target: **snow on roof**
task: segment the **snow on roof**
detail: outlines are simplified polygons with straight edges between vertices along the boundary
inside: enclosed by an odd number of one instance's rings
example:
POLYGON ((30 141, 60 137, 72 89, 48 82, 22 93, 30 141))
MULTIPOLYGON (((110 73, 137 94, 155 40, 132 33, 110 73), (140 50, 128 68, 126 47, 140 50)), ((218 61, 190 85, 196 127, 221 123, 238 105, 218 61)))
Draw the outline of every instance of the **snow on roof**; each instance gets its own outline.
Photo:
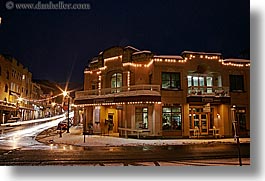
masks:
POLYGON ((182 60, 184 58, 182 56, 174 55, 155 55, 154 58, 160 58, 173 59, 178 59, 182 60))
POLYGON ((250 63, 250 60, 244 59, 224 59, 223 62, 228 62, 241 63, 250 63))
POLYGON ((135 48, 131 46, 126 46, 125 49, 129 48, 135 50, 136 51, 140 51, 140 50, 135 48))
POLYGON ((142 51, 141 51, 133 53, 133 55, 145 53, 153 53, 150 51, 144 50, 142 51))
POLYGON ((90 63, 97 63, 98 62, 98 58, 96 57, 92 59, 90 63))
POLYGON ((183 51, 182 54, 202 54, 206 55, 204 54, 213 55, 217 55, 221 56, 223 54, 219 53, 215 53, 205 52, 201 52, 187 51, 183 51))

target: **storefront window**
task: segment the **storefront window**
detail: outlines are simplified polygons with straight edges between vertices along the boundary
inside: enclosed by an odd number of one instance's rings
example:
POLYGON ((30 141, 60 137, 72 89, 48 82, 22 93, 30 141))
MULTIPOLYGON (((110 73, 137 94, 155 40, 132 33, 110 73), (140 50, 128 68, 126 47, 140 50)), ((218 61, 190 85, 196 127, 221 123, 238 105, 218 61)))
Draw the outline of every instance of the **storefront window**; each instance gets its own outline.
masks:
POLYGON ((247 130, 246 125, 246 109, 244 108, 237 108, 236 113, 236 118, 239 123, 239 131, 243 132, 247 130))
POLYGON ((181 130, 182 126, 181 111, 181 107, 163 107, 162 112, 162 118, 163 122, 162 127, 163 130, 181 130))
POLYGON ((111 83, 112 93, 116 93, 121 91, 122 83, 122 74, 120 73, 114 73, 111 78, 111 83))
POLYGON ((136 108, 135 113, 135 123, 137 130, 138 128, 141 129, 147 129, 148 127, 148 108, 146 107, 142 107, 140 108, 136 108))

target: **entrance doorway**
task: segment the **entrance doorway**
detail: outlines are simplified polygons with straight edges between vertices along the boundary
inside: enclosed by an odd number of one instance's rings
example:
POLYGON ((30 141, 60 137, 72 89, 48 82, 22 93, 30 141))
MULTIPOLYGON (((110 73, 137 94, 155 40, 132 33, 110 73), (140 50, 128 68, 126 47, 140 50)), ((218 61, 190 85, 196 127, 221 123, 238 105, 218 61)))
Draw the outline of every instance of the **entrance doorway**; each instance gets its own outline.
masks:
POLYGON ((209 134, 209 129, 213 123, 212 114, 213 109, 210 109, 211 112, 203 112, 203 107, 190 107, 189 112, 190 130, 191 130, 198 136, 200 135, 205 136, 209 134))
POLYGON ((208 135, 208 118, 207 114, 203 113, 194 113, 193 115, 194 129, 198 129, 200 135, 208 135))

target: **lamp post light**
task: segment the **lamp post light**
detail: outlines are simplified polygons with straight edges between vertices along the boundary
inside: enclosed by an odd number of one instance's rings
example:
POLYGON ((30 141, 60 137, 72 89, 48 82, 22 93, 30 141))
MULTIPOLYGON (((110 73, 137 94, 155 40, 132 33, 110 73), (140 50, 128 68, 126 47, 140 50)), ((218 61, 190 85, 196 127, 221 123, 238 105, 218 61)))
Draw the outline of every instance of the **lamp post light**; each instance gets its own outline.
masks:
POLYGON ((65 98, 67 95, 68 99, 67 98, 68 102, 67 100, 68 103, 67 108, 68 106, 67 117, 67 133, 70 133, 69 129, 70 121, 69 115, 70 109, 70 96, 69 96, 67 91, 65 91, 64 90, 63 95, 65 98))
POLYGON ((240 149, 239 133, 237 132, 239 131, 238 127, 239 125, 237 120, 236 122, 236 107, 234 104, 231 109, 231 118, 234 130, 234 137, 237 142, 238 154, 239 161, 239 165, 242 166, 241 154, 240 149))

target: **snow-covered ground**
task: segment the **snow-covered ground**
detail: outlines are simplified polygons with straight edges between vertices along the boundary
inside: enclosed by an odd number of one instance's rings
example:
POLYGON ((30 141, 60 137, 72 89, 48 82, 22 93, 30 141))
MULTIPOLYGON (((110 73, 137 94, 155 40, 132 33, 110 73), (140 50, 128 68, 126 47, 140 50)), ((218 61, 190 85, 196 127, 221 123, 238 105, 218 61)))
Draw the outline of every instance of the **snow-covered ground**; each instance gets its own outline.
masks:
MULTIPOLYGON (((37 137, 37 138, 40 142, 49 143, 67 144, 71 145, 82 146, 138 146, 157 145, 161 146, 162 145, 166 146, 167 145, 173 145, 194 144, 200 144, 223 143, 236 143, 234 139, 233 138, 219 139, 151 139, 145 140, 147 139, 141 139, 123 138, 111 136, 91 135, 87 135, 85 139, 85 144, 84 141, 84 137, 82 134, 82 128, 78 127, 72 127, 69 133, 64 132, 61 137, 55 132, 52 133, 54 134, 42 134, 37 137)), ((240 142, 243 143, 248 143, 250 142, 250 138, 240 138, 240 142)))

